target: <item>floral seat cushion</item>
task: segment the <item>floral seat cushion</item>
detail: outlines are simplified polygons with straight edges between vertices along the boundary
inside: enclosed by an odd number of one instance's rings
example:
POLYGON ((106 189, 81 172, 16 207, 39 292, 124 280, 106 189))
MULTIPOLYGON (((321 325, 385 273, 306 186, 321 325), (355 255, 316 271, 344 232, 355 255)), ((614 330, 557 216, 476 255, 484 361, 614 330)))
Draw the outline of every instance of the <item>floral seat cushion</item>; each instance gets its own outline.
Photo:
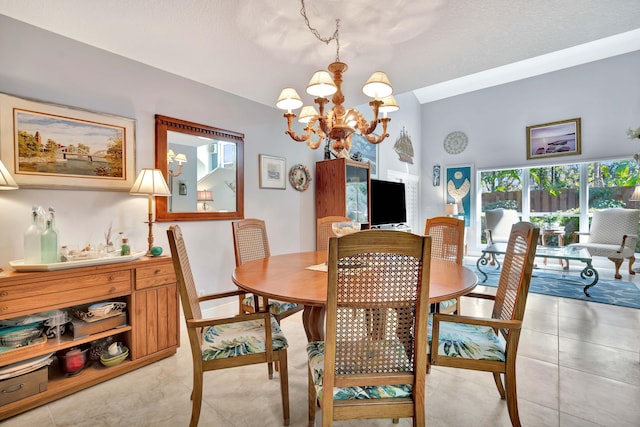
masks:
MULTIPOLYGON (((202 359, 207 360, 220 359, 225 358, 265 352, 265 334, 262 320, 250 320, 252 321, 237 322, 206 327, 203 330, 202 359)), ((273 351, 285 349, 288 347, 288 343, 278 324, 272 316, 270 316, 271 320, 273 351)))
MULTIPOLYGON (((463 358, 479 360, 505 361, 505 342, 502 336, 498 334, 490 327, 440 321, 438 344, 438 354, 442 356, 458 357, 463 358)), ((430 349, 432 338, 432 316, 429 316, 428 339, 430 349)))
POLYGON ((440 309, 443 310, 444 310, 456 304, 457 302, 457 300, 455 298, 444 301, 443 300, 440 304, 440 309))
MULTIPOLYGON (((297 307, 297 304, 288 302, 283 302, 275 300, 269 300, 269 310, 271 314, 277 315, 285 312, 293 308, 297 307)), ((253 295, 248 295, 243 299, 242 304, 248 306, 254 306, 253 295)), ((261 304, 262 304, 262 297, 258 297, 261 304)))
MULTIPOLYGON (((411 397, 412 393, 412 385, 407 384, 403 385, 367 386, 360 387, 358 386, 350 387, 334 387, 333 394, 334 400, 372 399, 381 398, 396 398, 411 397)), ((306 346, 314 384, 316 390, 317 398, 322 400, 323 388, 324 358, 324 342, 311 342, 306 346)))

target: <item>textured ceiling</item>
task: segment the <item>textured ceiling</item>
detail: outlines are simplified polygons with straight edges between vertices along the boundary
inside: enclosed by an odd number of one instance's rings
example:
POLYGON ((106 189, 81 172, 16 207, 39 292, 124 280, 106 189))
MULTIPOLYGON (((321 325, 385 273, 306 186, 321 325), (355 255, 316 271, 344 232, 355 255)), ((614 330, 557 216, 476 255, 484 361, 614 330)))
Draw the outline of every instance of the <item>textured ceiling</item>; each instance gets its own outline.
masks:
MULTIPOLYGON (((344 77, 343 89, 348 105, 364 103, 367 99, 361 92, 361 87, 373 70, 386 70, 397 94, 415 90, 536 57, 627 32, 625 51, 640 50, 640 0, 348 0, 306 0, 309 22, 326 38, 335 30, 335 19, 340 18, 340 59, 350 66, 344 77)), ((300 0, 107 0, 99 2, 82 0, 1 0, 0 13, 65 36, 273 107, 281 88, 293 85, 304 98, 304 88, 315 69, 324 69, 336 57, 336 44, 323 44, 309 31, 300 12, 300 0)), ((621 53, 607 45, 607 52, 594 58, 621 53)), ((570 54, 556 55, 559 60, 570 54)))

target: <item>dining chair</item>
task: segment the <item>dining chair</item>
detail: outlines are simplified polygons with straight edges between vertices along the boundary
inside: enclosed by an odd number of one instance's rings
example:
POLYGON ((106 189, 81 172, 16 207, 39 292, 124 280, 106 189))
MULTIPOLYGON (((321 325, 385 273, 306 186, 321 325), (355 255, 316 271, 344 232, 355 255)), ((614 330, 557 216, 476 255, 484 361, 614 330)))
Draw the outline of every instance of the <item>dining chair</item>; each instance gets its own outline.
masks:
POLYGON ((499 393, 502 399, 506 399, 510 419, 513 426, 520 426, 517 402, 516 383, 516 356, 539 234, 539 229, 529 222, 520 222, 512 226, 495 296, 475 293, 466 296, 494 300, 491 318, 484 318, 448 315, 436 313, 432 315, 429 340, 430 344, 429 363, 433 365, 492 372, 499 393))
POLYGON ((332 224, 336 222, 345 222, 352 221, 352 219, 348 217, 340 216, 325 216, 327 217, 317 218, 316 239, 316 251, 326 251, 328 248, 328 242, 330 237, 336 237, 336 236, 332 229, 332 224))
POLYGON ((425 389, 427 358, 427 327, 429 290, 431 237, 390 230, 374 230, 350 234, 339 238, 332 237, 329 241, 325 341, 310 342, 307 346, 309 361, 309 426, 314 426, 317 400, 321 406, 322 426, 331 426, 334 420, 385 418, 397 419, 413 416, 413 426, 425 426, 425 389))
MULTIPOLYGON (((441 216, 439 217, 428 218, 426 222, 424 234, 432 236, 432 258, 447 260, 462 265, 464 249, 465 225, 465 220, 452 217, 441 216)), ((439 313, 460 313, 460 297, 441 302, 438 307, 439 313)))
MULTIPOLYGON (((239 266, 251 261, 270 257, 270 251, 265 221, 259 219, 251 218, 232 222, 232 228, 234 244, 234 250, 236 266, 239 266)), ((265 297, 259 297, 252 295, 245 295, 240 302, 240 307, 241 311, 248 313, 255 311, 255 307, 259 306, 263 309, 268 306, 270 311, 273 315, 278 323, 283 319, 303 309, 302 305, 274 300, 270 300, 265 297), (256 298, 259 305, 256 305, 256 298)))
POLYGON ((202 318, 200 303, 239 295, 241 290, 198 296, 181 229, 178 225, 171 225, 167 231, 170 249, 178 286, 192 354, 193 368, 192 412, 190 422, 191 427, 197 426, 201 410, 204 372, 209 371, 253 364, 277 362, 279 366, 280 384, 284 426, 289 425, 289 405, 287 351, 288 343, 278 324, 269 312, 264 311, 223 318, 202 318))

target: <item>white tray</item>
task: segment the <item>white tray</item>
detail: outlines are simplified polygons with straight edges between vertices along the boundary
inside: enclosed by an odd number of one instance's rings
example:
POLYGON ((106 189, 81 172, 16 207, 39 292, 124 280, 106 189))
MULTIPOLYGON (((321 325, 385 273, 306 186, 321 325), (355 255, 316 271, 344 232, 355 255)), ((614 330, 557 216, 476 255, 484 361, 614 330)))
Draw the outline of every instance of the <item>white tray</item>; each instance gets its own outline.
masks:
POLYGON ((122 256, 108 256, 100 258, 96 258, 81 260, 44 264, 24 264, 24 260, 9 261, 9 265, 18 272, 27 271, 49 271, 66 269, 107 264, 131 261, 139 258, 145 255, 146 251, 133 251, 130 255, 122 256))

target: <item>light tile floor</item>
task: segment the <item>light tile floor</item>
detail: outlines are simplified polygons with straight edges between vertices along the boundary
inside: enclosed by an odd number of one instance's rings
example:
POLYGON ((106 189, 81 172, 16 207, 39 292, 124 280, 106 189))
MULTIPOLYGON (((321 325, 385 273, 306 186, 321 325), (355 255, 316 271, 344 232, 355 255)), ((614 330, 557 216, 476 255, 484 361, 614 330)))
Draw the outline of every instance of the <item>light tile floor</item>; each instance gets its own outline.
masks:
MULTIPOLYGON (((529 294, 517 363, 519 403, 522 425, 527 426, 640 426, 640 310, 533 294, 529 294)), ((178 355, 4 421, 3 427, 34 426, 168 426, 187 426, 190 417, 191 363, 188 343, 184 332, 178 355)), ((258 365, 207 373, 200 426, 250 427, 282 425, 278 379, 268 380, 266 366, 258 365)), ((427 378, 427 422, 429 426, 510 426, 505 402, 499 399, 491 374, 447 368, 434 367, 427 378)), ((307 375, 304 333, 299 313, 283 321, 282 327, 290 342, 289 359, 289 378, 292 426, 307 426, 307 375)), ((485 315, 491 311, 488 302, 463 298, 463 314, 485 315)), ((391 420, 337 422, 341 426, 392 426, 391 420)), ((600 269, 601 277, 612 276, 612 271, 600 269)), ((399 426, 411 426, 410 420, 402 419, 399 426)), ((640 278, 631 279, 625 275, 624 279, 640 283, 640 278)))

